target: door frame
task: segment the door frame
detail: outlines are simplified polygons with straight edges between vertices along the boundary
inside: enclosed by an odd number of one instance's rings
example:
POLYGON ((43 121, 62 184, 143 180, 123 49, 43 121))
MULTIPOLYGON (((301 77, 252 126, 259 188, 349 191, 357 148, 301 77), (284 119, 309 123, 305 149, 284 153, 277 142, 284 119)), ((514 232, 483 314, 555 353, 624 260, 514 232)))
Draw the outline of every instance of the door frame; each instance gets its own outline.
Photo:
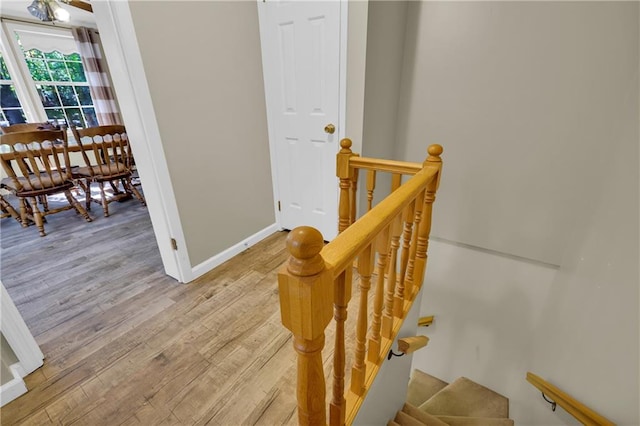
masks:
POLYGON ((17 359, 17 363, 9 366, 14 378, 0 387, 0 405, 4 405, 21 395, 27 392, 27 388, 22 378, 23 378, 43 365, 44 356, 38 345, 1 281, 0 282, 0 331, 6 340, 13 353, 17 359))
MULTIPOLYGON (((280 199, 278 184, 278 174, 282 172, 277 160, 276 140, 274 126, 274 114, 273 106, 269 104, 268 100, 272 98, 272 87, 268 84, 269 74, 264 70, 269 69, 264 64, 272 58, 271 52, 265 50, 264 46, 261 42, 261 47, 266 105, 271 170, 274 201, 274 211, 277 225, 280 230, 283 229, 281 217, 281 213, 278 207, 278 203, 280 199)), ((347 77, 347 57, 348 53, 347 48, 348 24, 348 0, 331 0, 330 1, 340 1, 340 29, 339 42, 340 46, 339 63, 339 95, 337 132, 339 141, 345 138, 347 93, 346 87, 347 77)), ((260 36, 261 40, 267 39, 266 14, 266 2, 263 0, 256 0, 258 12, 260 36)), ((335 173, 335 168, 331 170, 335 173)))
MULTIPOLYGON (((144 182, 145 197, 154 232, 166 274, 183 283, 187 283, 195 277, 188 256, 184 236, 171 181, 143 65, 127 0, 118 1, 96 0, 92 4, 97 25, 100 32, 105 55, 128 132, 131 136, 132 149, 137 153, 136 162, 141 178, 144 182), (174 251, 171 246, 171 238, 175 239, 179 249, 174 251)), ((14 372, 23 377, 35 370, 43 364, 44 355, 0 280, 0 329, 19 361, 14 372)), ((27 391, 22 380, 15 379, 2 397, 3 401, 27 391)))
POLYGON ((136 159, 136 163, 144 188, 150 218, 166 274, 183 283, 187 283, 194 278, 191 264, 189 258, 179 213, 158 125, 130 10, 128 0, 114 1, 101 0, 92 2, 93 10, 114 87, 136 159), (172 248, 172 238, 176 243, 178 249, 172 248))

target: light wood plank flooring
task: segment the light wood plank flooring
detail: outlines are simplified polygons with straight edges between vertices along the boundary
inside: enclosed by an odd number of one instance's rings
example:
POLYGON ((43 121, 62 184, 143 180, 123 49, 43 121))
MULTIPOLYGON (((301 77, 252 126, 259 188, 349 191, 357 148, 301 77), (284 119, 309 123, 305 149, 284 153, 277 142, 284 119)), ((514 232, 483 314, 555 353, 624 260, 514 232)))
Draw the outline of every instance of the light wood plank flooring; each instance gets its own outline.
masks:
POLYGON ((86 223, 72 211, 51 215, 45 225, 48 235, 40 238, 34 226, 23 230, 12 218, 1 220, 1 264, 2 280, 46 356, 45 365, 25 379, 29 392, 1 409, 0 420, 3 425, 26 424, 132 425, 181 424, 263 424, 268 425, 296 423, 295 402, 295 359, 289 332, 280 325, 276 275, 277 267, 287 258, 284 246, 285 233, 277 233, 191 284, 183 285, 164 275, 161 262, 146 209, 134 200, 111 204, 112 216, 104 218, 98 205, 92 208, 93 223, 86 223))

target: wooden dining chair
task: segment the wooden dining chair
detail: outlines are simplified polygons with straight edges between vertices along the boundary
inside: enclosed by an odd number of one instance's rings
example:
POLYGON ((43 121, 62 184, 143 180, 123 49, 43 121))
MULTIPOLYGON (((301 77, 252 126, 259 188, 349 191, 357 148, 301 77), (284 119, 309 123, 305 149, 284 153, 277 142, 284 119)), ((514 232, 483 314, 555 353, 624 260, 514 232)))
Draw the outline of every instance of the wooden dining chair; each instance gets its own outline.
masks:
POLYGON ((29 203, 34 222, 38 228, 41 236, 45 236, 44 223, 44 217, 48 215, 73 208, 88 222, 92 220, 85 209, 73 196, 70 190, 74 185, 69 156, 66 132, 54 130, 42 130, 27 132, 19 132, 0 135, 0 163, 9 177, 3 181, 3 186, 15 194, 21 201, 20 212, 23 228, 29 225, 27 202, 29 203), (41 211, 38 206, 37 197, 50 195, 62 192, 70 205, 58 208, 41 211))
MULTIPOLYGON (((5 134, 12 133, 29 131, 50 130, 60 130, 49 122, 39 122, 37 123, 19 123, 11 125, 4 127, 0 127, 0 134, 5 134)), ((43 195, 43 196, 38 197, 38 200, 45 211, 48 211, 48 204, 47 197, 43 195)), ((6 204, 9 202, 5 200, 6 204)))
POLYGON ((57 130, 51 123, 47 122, 42 122, 40 123, 20 123, 11 125, 4 127, 0 127, 0 131, 4 134, 19 132, 33 131, 42 130, 57 130))
POLYGON ((133 158, 125 127, 121 125, 106 125, 81 129, 72 126, 72 131, 80 148, 86 166, 74 170, 74 178, 84 181, 86 195, 86 208, 90 210, 91 201, 101 203, 105 217, 109 216, 109 203, 134 196, 145 206, 146 202, 142 195, 131 183, 132 174, 133 158), (101 198, 99 202, 91 197, 91 185, 94 181, 99 184, 101 198), (114 190, 114 197, 107 197, 104 186, 105 182, 111 184, 114 190), (116 186, 117 182, 122 184, 122 192, 116 186))

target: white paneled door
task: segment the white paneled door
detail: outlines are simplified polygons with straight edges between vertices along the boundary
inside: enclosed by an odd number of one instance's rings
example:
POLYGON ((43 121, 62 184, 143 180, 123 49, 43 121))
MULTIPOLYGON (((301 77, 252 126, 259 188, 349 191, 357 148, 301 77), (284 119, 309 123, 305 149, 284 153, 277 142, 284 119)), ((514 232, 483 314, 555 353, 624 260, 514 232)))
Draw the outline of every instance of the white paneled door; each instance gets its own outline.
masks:
POLYGON ((302 225, 313 226, 322 232, 325 240, 333 239, 337 233, 338 182, 335 173, 336 154, 339 148, 340 59, 340 20, 341 6, 339 1, 273 1, 259 2, 260 19, 266 96, 274 170, 274 186, 279 207, 280 225, 289 230, 302 225))

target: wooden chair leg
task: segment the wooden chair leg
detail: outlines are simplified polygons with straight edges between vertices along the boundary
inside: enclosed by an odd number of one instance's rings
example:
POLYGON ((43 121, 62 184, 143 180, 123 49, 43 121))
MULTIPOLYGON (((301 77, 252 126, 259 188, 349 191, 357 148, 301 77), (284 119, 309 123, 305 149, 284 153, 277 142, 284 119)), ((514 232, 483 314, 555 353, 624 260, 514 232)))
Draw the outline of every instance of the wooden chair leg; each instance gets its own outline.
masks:
POLYGON ((108 200, 104 189, 104 182, 100 181, 99 184, 100 188, 102 205, 104 213, 104 216, 107 217, 109 216, 108 204, 108 200))
POLYGON ((78 183, 80 187, 84 193, 85 199, 85 207, 87 211, 91 211, 91 203, 92 199, 91 194, 91 182, 87 179, 85 180, 78 180, 78 183))
MULTIPOLYGON (((42 237, 46 236, 44 228, 44 224, 42 212, 38 209, 38 201, 36 197, 29 197, 29 201, 31 205, 32 210, 35 223, 39 230, 40 236, 42 237)), ((24 227, 24 221, 23 224, 24 227)))
POLYGON ((117 185, 117 181, 109 181, 109 183, 113 191, 114 195, 119 195, 122 193, 118 187, 117 185))
POLYGON ((127 191, 131 193, 140 201, 143 206, 146 206, 146 201, 142 195, 132 183, 130 177, 129 179, 123 180, 123 185, 127 191))
POLYGON ((39 201, 43 208, 44 212, 48 212, 49 210, 48 200, 46 195, 41 195, 37 198, 39 198, 39 201))
POLYGON ((29 220, 31 215, 32 217, 32 212, 25 198, 19 198, 20 207, 20 214, 22 227, 24 227, 25 228, 29 226, 29 220))
POLYGON ((87 212, 77 200, 71 193, 71 191, 67 190, 66 192, 65 190, 65 195, 70 205, 74 207, 77 213, 78 213, 83 217, 84 217, 87 222, 91 222, 93 220, 92 219, 87 212))
POLYGON ((0 204, 3 212, 5 212, 20 223, 21 223, 21 218, 20 216, 10 203, 1 195, 0 196, 0 204))

